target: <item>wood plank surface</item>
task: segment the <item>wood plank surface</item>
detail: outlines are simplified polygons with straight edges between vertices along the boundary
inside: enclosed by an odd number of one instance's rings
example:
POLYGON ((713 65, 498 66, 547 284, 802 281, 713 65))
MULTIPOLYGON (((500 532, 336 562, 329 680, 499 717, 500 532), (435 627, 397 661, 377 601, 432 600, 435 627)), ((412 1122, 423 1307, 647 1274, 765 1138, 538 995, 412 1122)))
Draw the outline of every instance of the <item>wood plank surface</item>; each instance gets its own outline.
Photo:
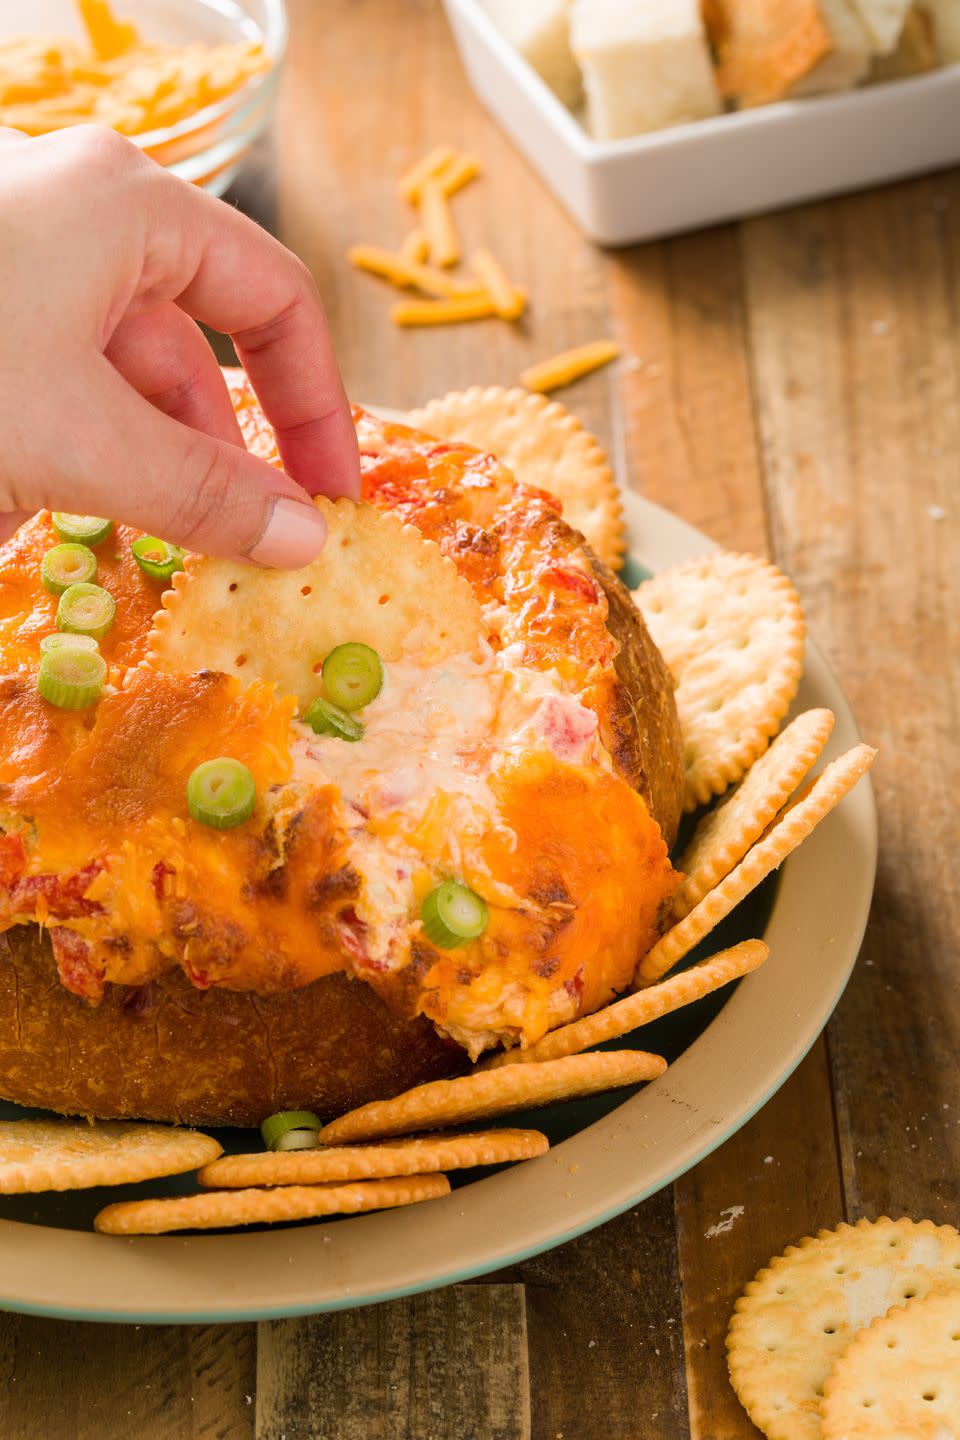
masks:
POLYGON ((523 365, 578 342, 612 334, 624 358, 561 397, 609 445, 622 480, 731 547, 771 554, 796 579, 813 631, 843 681, 865 734, 882 749, 874 773, 881 823, 881 873, 861 961, 829 1032, 782 1090, 741 1132, 670 1189, 593 1233, 486 1280, 361 1311, 252 1326, 140 1329, 0 1316, 0 1435, 5 1440, 201 1440, 678 1440, 746 1440, 756 1435, 727 1384, 722 1337, 737 1293, 769 1256, 800 1235, 860 1214, 905 1213, 955 1222, 959 1181, 960 895, 954 862, 959 775, 960 540, 960 171, 606 255, 588 243, 469 93, 437 0, 290 0, 291 47, 277 129, 237 187, 236 199, 304 258, 320 281, 349 389, 356 398, 402 408, 468 384, 514 384, 523 365), (530 313, 518 327, 492 321, 440 330, 398 331, 388 320, 393 291, 345 263, 352 242, 399 243, 413 218, 395 191, 396 175, 441 139, 478 154, 485 174, 453 202, 466 249, 486 244, 530 295, 530 313))
POLYGON ((524 1288, 520 1284, 490 1284, 453 1287, 376 1306, 299 1320, 273 1322, 259 1326, 255 1440, 451 1440, 474 1434, 490 1440, 530 1440, 530 1414, 524 1288))

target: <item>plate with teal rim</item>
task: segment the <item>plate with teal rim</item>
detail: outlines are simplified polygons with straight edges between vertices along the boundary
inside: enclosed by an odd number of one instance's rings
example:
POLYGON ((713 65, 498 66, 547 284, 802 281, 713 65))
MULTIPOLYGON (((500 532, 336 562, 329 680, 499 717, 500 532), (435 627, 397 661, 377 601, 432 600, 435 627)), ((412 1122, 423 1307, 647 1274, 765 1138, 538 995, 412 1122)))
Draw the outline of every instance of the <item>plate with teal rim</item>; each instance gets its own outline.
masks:
MULTIPOLYGON (((614 1044, 662 1052, 672 1062, 664 1076, 640 1089, 570 1101, 509 1119, 544 1130, 552 1141, 549 1154, 517 1166, 451 1175, 452 1194, 426 1205, 319 1222, 218 1233, 118 1239, 93 1233, 91 1218, 106 1202, 146 1195, 190 1193, 193 1183, 180 1177, 108 1190, 0 1197, 0 1308, 63 1318, 148 1323, 243 1321, 305 1314, 370 1304, 456 1282, 516 1263, 612 1219, 687 1171, 742 1126, 788 1078, 821 1032, 842 993, 859 949, 868 914, 876 865, 876 815, 869 779, 865 777, 771 880, 748 897, 685 963, 747 938, 762 936, 771 948, 767 963, 740 982, 614 1044)), ((623 577, 633 586, 646 574, 716 548, 706 537, 648 501, 625 495, 630 557, 623 577)), ((838 717, 826 759, 843 752, 860 739, 849 707, 821 652, 810 642, 795 710, 827 705, 838 717)), ((243 1131, 217 1132, 227 1152, 260 1147, 259 1136, 243 1131)), ((0 1105, 3 1119, 32 1113, 0 1105)))

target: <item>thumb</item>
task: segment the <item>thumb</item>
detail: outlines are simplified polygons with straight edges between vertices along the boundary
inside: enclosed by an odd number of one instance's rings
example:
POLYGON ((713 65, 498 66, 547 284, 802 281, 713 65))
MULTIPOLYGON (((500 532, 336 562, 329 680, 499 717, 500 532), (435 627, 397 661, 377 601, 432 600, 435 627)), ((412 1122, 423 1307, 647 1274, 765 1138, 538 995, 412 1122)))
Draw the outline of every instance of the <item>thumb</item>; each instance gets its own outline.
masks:
POLYGON ((317 557, 326 540, 326 524, 306 492, 280 470, 249 454, 246 450, 174 420, 143 399, 105 359, 95 369, 94 395, 86 393, 73 418, 69 460, 45 484, 50 493, 39 502, 55 508, 109 516, 200 553, 246 559, 267 566, 297 570, 317 557))

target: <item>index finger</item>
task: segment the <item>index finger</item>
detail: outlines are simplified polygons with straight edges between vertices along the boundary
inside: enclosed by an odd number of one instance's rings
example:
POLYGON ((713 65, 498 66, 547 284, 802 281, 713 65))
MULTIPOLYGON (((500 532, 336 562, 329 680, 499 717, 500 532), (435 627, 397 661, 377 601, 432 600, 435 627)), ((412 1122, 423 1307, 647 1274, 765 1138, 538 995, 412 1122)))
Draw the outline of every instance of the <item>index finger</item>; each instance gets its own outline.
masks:
POLYGON ((150 237, 159 274, 156 293, 175 300, 189 315, 231 336, 264 411, 275 430, 284 468, 308 493, 360 497, 359 462, 356 434, 316 284, 301 261, 259 226, 228 205, 160 171, 158 178, 168 189, 179 225, 170 228, 166 216, 157 236, 150 237))

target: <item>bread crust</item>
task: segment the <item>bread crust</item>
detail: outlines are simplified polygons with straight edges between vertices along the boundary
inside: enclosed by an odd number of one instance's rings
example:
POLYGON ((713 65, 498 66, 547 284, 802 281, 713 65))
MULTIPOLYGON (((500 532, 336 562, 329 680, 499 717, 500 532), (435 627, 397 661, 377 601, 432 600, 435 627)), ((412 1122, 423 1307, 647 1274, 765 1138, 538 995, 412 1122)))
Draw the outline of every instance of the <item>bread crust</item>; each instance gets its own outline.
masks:
POLYGON ((0 934, 0 1097, 24 1105, 103 1119, 135 1117, 195 1125, 256 1125, 276 1110, 304 1107, 328 1119, 360 1104, 400 1092, 421 1081, 449 1076, 465 1068, 468 1059, 459 1046, 440 1037, 427 1020, 404 1021, 391 1012, 368 985, 337 972, 300 989, 269 995, 194 987, 179 968, 171 969, 143 988, 108 985, 101 1004, 93 1008, 61 986, 48 937, 31 924, 0 934))

